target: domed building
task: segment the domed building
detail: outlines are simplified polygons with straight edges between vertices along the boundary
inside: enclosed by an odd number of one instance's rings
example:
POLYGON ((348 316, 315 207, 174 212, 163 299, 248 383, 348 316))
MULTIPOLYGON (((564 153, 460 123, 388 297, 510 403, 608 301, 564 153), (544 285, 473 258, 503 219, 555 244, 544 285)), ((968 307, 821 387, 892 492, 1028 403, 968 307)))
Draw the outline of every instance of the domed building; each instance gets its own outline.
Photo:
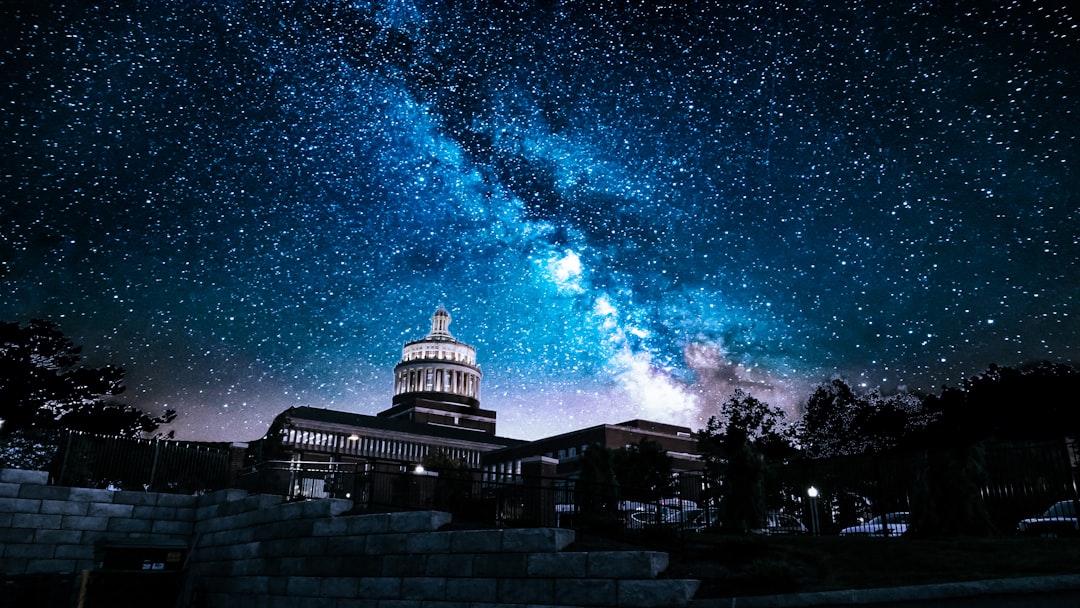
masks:
POLYGON ((394 391, 391 409, 379 412, 378 416, 494 434, 496 425, 496 411, 480 409, 480 388, 482 372, 476 361, 476 351, 474 347, 454 338, 448 330, 452 315, 440 305, 432 317, 431 331, 423 338, 405 344, 400 362, 394 368, 394 391))
POLYGON ((647 439, 657 442, 669 453, 677 470, 692 471, 702 467, 690 428, 638 420, 612 425, 600 425, 532 442, 496 436, 496 412, 480 408, 482 374, 474 347, 453 337, 449 330, 452 315, 440 305, 431 318, 431 331, 423 338, 406 343, 394 368, 391 408, 372 415, 309 407, 292 407, 277 416, 265 436, 252 444, 246 454, 254 476, 266 474, 252 482, 261 491, 298 497, 359 496, 373 504, 392 500, 393 490, 372 486, 357 495, 359 483, 373 484, 373 476, 381 473, 419 475, 425 463, 451 461, 474 471, 486 482, 509 482, 525 474, 573 478, 579 474, 584 453, 595 444, 614 450, 647 439))
MULTIPOLYGON (((309 469, 313 465, 349 465, 362 463, 385 470, 411 470, 433 457, 449 459, 479 470, 482 464, 481 455, 490 451, 523 444, 522 440, 495 436, 496 412, 480 408, 480 387, 482 372, 477 362, 475 348, 454 338, 449 331, 451 315, 440 305, 432 317, 431 331, 424 337, 404 344, 401 360, 395 365, 392 406, 374 416, 312 407, 292 407, 277 416, 266 436, 255 443, 249 453, 253 461, 290 461, 296 469, 309 469)), ((322 490, 303 490, 304 496, 318 495, 322 490)))

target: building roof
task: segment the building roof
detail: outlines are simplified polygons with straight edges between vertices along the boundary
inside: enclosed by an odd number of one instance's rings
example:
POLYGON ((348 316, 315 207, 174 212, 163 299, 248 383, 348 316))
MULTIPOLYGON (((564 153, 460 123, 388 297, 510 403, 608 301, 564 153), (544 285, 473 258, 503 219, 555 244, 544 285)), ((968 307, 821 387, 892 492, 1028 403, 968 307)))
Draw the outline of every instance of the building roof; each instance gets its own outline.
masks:
POLYGON ((528 443, 527 441, 501 437, 473 430, 413 422, 408 420, 359 414, 335 410, 299 406, 290 408, 278 416, 283 417, 347 426, 367 428, 454 440, 469 441, 489 444, 494 446, 511 447, 528 443))

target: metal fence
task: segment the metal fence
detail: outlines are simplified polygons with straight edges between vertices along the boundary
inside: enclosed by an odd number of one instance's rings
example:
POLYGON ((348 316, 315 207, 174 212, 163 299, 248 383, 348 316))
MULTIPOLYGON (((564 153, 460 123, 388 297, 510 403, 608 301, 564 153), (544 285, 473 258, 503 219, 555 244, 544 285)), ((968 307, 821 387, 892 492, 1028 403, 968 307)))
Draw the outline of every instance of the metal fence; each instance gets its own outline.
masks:
POLYGON ((232 475, 230 469, 230 450, 226 445, 154 439, 141 439, 97 435, 73 431, 66 431, 55 435, 56 454, 49 469, 52 484, 67 486, 124 489, 160 492, 193 493, 229 487, 232 475))
MULTIPOLYGON (((914 451, 797 461, 768 467, 763 482, 767 532, 832 534, 887 513, 953 508, 948 502, 927 498, 932 489, 954 483, 950 475, 961 471, 994 530, 1005 533, 1015 532, 1020 521, 1041 513, 1062 500, 1057 512, 1062 514, 1080 495, 1077 490, 1077 455, 1074 441, 1056 441, 988 444, 973 451, 914 451)), ((496 483, 477 471, 450 470, 441 474, 404 467, 398 462, 371 461, 350 463, 269 461, 242 471, 235 484, 250 491, 279 494, 294 499, 336 497, 352 499, 357 510, 435 509, 452 512, 456 522, 508 526, 556 526, 582 528, 645 529, 657 526, 697 531, 723 522, 723 479, 711 480, 700 473, 685 473, 674 485, 676 495, 650 501, 626 500, 626 496, 641 495, 627 488, 555 478, 520 476, 496 483)))
POLYGON ((544 526, 566 527, 605 526, 614 528, 643 527, 660 521, 660 515, 666 508, 661 501, 622 500, 617 486, 598 484, 583 485, 573 480, 536 476, 518 476, 508 481, 494 481, 484 478, 480 471, 456 470, 437 472, 405 467, 396 462, 371 460, 361 462, 268 461, 248 468, 238 473, 235 485, 250 492, 284 495, 291 500, 318 498, 346 498, 352 500, 356 511, 416 510, 429 509, 451 512, 456 523, 519 527, 544 526))
MULTIPOLYGON (((769 508, 799 513, 810 527, 825 533, 834 533, 887 513, 910 512, 925 520, 926 512, 948 510, 964 499, 976 503, 989 528, 1005 533, 1016 531, 1019 522, 1041 512, 1059 501, 1080 499, 1078 488, 1077 443, 1069 438, 1043 441, 1011 442, 988 442, 981 445, 861 455, 802 461, 770 469, 766 480, 769 508)), ((970 514, 935 512, 935 516, 946 518, 974 517, 970 514)))

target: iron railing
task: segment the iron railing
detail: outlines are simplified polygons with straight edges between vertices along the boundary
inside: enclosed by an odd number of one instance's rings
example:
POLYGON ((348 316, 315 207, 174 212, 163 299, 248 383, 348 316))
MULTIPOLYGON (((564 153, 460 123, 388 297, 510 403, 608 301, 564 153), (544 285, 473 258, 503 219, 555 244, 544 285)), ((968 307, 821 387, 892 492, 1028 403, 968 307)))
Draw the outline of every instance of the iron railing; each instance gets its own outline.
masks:
POLYGON ((230 469, 231 453, 226 445, 156 439, 142 439, 97 435, 75 431, 64 431, 55 436, 57 452, 49 469, 51 483, 57 485, 181 493, 193 493, 229 487, 232 474, 230 469))

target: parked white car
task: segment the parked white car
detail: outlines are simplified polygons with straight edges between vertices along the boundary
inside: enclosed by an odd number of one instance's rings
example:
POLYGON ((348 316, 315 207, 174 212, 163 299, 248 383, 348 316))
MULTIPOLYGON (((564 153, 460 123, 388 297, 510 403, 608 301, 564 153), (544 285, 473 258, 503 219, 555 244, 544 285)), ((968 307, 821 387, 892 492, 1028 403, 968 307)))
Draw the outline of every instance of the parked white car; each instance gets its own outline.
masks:
POLYGON ((907 531, 910 517, 909 512, 895 512, 876 517, 862 524, 842 529, 839 535, 852 536, 897 537, 904 535, 907 531))
POLYGON ((1064 500, 1056 503, 1040 515, 1022 520, 1017 524, 1018 533, 1048 537, 1067 536, 1073 536, 1080 533, 1080 524, 1077 517, 1075 500, 1064 500))

